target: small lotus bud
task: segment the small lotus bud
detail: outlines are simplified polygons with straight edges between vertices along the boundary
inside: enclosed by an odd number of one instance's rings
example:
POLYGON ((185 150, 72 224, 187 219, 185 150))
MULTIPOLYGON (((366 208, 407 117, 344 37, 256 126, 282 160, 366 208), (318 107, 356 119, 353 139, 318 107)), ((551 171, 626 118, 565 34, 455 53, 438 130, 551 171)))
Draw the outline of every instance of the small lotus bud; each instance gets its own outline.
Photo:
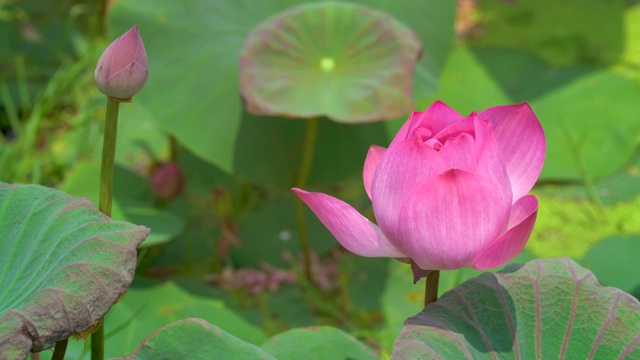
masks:
POLYGON ((178 164, 170 162, 161 165, 154 170, 150 178, 153 195, 156 197, 166 201, 170 201, 177 196, 183 191, 185 184, 185 179, 184 174, 178 164))
POLYGON ((96 85, 101 92, 107 96, 113 98, 123 101, 130 101, 135 94, 142 89, 147 79, 148 73, 148 65, 146 51, 141 37, 136 26, 134 26, 108 46, 101 56, 96 67, 95 76, 96 85))

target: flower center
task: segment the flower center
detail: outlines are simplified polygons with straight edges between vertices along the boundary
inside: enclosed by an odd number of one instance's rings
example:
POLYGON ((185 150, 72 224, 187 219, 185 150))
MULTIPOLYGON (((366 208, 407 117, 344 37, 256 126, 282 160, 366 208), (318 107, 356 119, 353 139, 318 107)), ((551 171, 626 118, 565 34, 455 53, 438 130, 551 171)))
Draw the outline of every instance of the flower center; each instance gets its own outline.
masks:
POLYGON ((429 140, 425 141, 425 144, 433 148, 434 150, 439 151, 443 146, 441 142, 436 139, 432 138, 433 139, 427 139, 429 140))

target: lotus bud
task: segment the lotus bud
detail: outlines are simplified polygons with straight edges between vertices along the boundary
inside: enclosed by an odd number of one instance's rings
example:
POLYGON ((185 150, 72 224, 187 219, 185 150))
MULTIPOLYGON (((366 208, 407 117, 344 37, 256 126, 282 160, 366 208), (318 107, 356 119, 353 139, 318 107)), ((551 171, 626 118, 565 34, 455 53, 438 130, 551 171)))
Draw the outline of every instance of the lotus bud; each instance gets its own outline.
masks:
POLYGON ((133 96, 143 88, 148 76, 148 65, 146 51, 141 37, 138 30, 137 26, 134 26, 108 46, 101 56, 96 67, 95 76, 96 85, 101 92, 107 96, 122 101, 130 101, 133 96))
POLYGON ((177 196, 183 191, 185 184, 185 179, 184 174, 179 165, 173 162, 169 162, 161 165, 155 169, 151 176, 151 184, 153 195, 156 197, 166 201, 170 201, 177 196))

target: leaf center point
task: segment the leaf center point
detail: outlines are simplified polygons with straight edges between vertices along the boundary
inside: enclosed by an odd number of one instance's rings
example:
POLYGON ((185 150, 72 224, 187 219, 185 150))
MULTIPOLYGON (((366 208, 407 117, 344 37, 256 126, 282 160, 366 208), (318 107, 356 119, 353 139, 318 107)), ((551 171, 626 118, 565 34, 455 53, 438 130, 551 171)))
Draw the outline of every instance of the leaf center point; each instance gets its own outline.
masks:
POLYGON ((320 61, 320 67, 325 73, 329 73, 333 71, 335 67, 335 61, 333 58, 329 57, 323 57, 320 61))

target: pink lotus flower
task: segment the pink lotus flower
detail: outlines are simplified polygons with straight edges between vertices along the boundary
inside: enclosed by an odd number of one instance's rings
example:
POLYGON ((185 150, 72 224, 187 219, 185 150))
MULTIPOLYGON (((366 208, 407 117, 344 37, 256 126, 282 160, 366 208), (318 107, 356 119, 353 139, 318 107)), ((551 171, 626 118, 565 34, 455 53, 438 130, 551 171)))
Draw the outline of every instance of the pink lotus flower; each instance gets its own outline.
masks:
POLYGON ((313 193, 298 189, 292 189, 315 213, 322 222, 346 249, 361 256, 380 257, 409 258, 422 270, 442 270, 468 267, 484 270, 502 265, 520 253, 529 238, 537 216, 538 204, 535 196, 526 194, 535 183, 541 171, 546 149, 546 144, 541 124, 527 103, 493 107, 465 118, 438 100, 424 112, 414 112, 400 130, 387 149, 377 146, 371 146, 365 161, 363 176, 365 190, 371 199, 378 226, 371 222, 346 203, 323 193, 313 193))
POLYGON ((134 26, 108 46, 101 56, 96 67, 95 76, 96 85, 101 92, 109 97, 124 101, 130 101, 133 96, 143 88, 148 76, 148 67, 146 51, 141 37, 136 26, 134 26))

